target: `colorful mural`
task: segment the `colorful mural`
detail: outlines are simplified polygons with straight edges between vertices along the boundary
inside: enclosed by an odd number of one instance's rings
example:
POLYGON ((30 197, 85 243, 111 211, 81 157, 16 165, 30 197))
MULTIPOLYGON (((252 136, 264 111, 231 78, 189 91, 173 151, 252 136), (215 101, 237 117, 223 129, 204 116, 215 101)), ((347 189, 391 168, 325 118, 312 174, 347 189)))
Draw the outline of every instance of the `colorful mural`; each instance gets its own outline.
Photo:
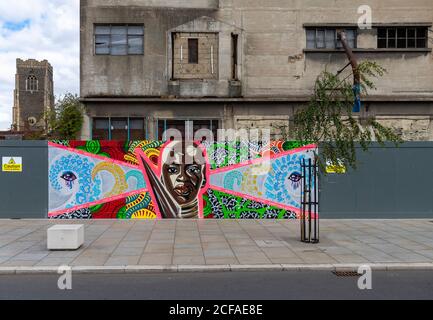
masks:
POLYGON ((287 141, 267 143, 198 143, 179 141, 171 141, 166 143, 155 141, 51 141, 49 145, 49 217, 55 219, 163 219, 174 218, 189 219, 193 218, 208 219, 295 219, 299 216, 301 192, 301 160, 314 157, 316 146, 287 141))

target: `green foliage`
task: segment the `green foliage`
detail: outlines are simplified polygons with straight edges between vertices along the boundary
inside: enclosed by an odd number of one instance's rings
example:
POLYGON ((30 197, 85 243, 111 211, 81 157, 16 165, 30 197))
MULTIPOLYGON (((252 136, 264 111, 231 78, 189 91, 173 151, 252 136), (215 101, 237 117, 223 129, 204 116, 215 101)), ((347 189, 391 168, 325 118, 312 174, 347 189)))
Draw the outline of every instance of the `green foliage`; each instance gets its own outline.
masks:
POLYGON ((82 127, 83 123, 83 110, 77 95, 68 93, 56 102, 54 109, 48 111, 45 116, 47 122, 48 132, 47 136, 51 139, 55 139, 72 140, 76 138, 82 127))
MULTIPOLYGON (((339 74, 336 75, 325 70, 317 79, 315 84, 314 95, 307 107, 300 110, 294 116, 295 137, 300 141, 311 141, 321 146, 321 155, 318 160, 322 173, 326 166, 325 161, 329 161, 334 164, 343 164, 347 167, 356 168, 357 163, 356 154, 356 143, 366 152, 374 139, 383 146, 387 140, 393 142, 397 145, 402 142, 399 136, 391 129, 380 124, 372 117, 360 117, 352 113, 355 98, 353 90, 353 72, 343 77, 339 74)), ((376 63, 369 61, 365 61, 359 64, 357 72, 359 72, 361 80, 362 96, 366 95, 368 91, 376 89, 373 79, 384 75, 387 71, 376 63)))

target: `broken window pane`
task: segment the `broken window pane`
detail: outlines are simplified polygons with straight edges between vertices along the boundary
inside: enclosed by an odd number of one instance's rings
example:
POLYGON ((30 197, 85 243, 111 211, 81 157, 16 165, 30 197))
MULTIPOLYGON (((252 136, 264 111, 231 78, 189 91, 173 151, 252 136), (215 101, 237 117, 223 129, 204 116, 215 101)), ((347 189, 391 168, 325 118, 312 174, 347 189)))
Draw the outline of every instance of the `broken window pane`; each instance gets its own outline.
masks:
POLYGON ((95 38, 95 53, 98 54, 109 54, 110 52, 110 36, 108 35, 96 35, 95 38))

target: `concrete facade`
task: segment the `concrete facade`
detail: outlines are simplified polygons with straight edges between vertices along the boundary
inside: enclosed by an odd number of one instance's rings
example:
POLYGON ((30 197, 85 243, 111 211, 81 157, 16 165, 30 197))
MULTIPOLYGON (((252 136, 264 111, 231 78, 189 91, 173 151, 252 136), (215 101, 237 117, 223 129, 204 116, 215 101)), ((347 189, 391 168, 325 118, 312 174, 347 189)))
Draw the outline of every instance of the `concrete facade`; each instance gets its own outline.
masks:
POLYGON ((15 79, 16 83, 14 93, 13 120, 12 126, 14 131, 19 131, 40 130, 45 127, 45 123, 43 119, 44 112, 54 106, 53 79, 53 68, 47 60, 39 61, 33 59, 25 60, 17 59, 16 63, 17 71, 15 79))
POLYGON ((308 102, 317 76, 325 69, 336 73, 348 63, 346 57, 340 49, 307 49, 306 28, 357 28, 359 5, 371 5, 373 17, 373 28, 369 30, 357 30, 357 47, 355 51, 360 60, 369 59, 376 61, 389 72, 375 82, 378 89, 366 98, 361 116, 374 116, 383 123, 393 126, 407 140, 433 140, 433 71, 432 40, 424 48, 402 49, 378 49, 378 27, 406 27, 431 28, 433 21, 433 3, 429 0, 414 0, 409 3, 403 0, 364 1, 348 0, 334 0, 331 5, 328 0, 270 0, 265 2, 257 0, 198 0, 192 1, 168 0, 129 0, 119 1, 81 0, 81 97, 87 111, 86 120, 81 139, 92 138, 93 118, 139 117, 145 119, 145 138, 157 139, 158 122, 169 120, 211 120, 221 128, 272 127, 273 138, 290 138, 290 120, 295 110, 308 102), (109 56, 95 54, 94 28, 95 24, 144 24, 144 55, 109 56), (181 57, 180 45, 175 35, 202 39, 207 36, 218 37, 206 40, 202 47, 198 66, 184 65, 183 73, 179 73, 181 57), (214 51, 211 55, 210 46, 214 51))

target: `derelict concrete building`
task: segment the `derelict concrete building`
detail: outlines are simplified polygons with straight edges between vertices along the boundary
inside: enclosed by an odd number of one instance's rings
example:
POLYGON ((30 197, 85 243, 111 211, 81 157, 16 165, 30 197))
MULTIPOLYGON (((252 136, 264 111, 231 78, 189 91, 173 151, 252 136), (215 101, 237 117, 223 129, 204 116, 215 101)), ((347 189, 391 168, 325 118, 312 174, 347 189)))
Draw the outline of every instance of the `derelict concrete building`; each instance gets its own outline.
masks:
POLYGON ((406 140, 433 140, 433 69, 432 42, 433 2, 429 0, 362 0, 265 0, 81 0, 81 98, 86 107, 86 119, 81 139, 162 139, 163 131, 168 128, 180 128, 186 135, 200 128, 231 128, 235 129, 271 127, 273 139, 286 139, 290 137, 290 120, 295 110, 310 100, 316 77, 325 69, 336 72, 347 64, 347 59, 336 36, 337 28, 345 28, 350 43, 359 59, 373 59, 389 71, 385 76, 377 80, 377 89, 365 99, 361 116, 374 116, 380 121, 396 128, 406 140), (372 8, 373 29, 363 30, 358 28, 358 7, 367 4, 372 8))

